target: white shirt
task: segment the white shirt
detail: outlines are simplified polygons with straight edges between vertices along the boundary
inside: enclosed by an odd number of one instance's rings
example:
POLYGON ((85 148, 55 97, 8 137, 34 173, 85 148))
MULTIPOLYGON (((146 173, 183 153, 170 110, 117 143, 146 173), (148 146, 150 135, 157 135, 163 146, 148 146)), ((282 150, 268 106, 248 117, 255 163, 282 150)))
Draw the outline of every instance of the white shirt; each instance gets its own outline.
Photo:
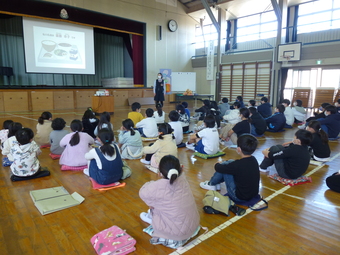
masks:
POLYGON ((227 121, 231 124, 235 124, 241 121, 239 109, 234 109, 232 110, 227 114, 223 116, 223 119, 227 121))
POLYGON ((286 124, 288 125, 292 125, 294 122, 294 114, 292 108, 289 106, 285 107, 285 109, 284 114, 286 118, 286 124))
POLYGON ((214 154, 218 152, 219 150, 219 137, 218 130, 215 128, 205 128, 197 133, 197 134, 201 139, 202 137, 202 143, 204 146, 204 151, 208 154, 214 154))
MULTIPOLYGON (((85 154, 85 159, 89 161, 92 161, 90 160, 95 159, 97 165, 100 170, 102 170, 102 163, 99 156, 98 155, 95 149, 95 147, 85 154)), ((106 154, 103 154, 103 155, 108 161, 112 161, 116 159, 117 153, 120 153, 118 149, 117 151, 116 148, 112 145, 111 145, 115 150, 115 152, 113 156, 110 156, 106 154)), ((100 151, 100 146, 99 149, 100 151)))
POLYGON ((142 128, 143 130, 144 135, 147 137, 157 137, 158 135, 158 130, 156 120, 152 117, 147 117, 136 124, 137 129, 138 128, 142 128))
POLYGON ((165 114, 163 110, 162 112, 162 116, 159 116, 157 109, 155 112, 154 110, 153 118, 155 118, 157 124, 160 124, 165 122, 165 114))
POLYGON ((176 143, 176 145, 178 145, 182 143, 183 139, 183 131, 181 122, 177 121, 172 121, 168 123, 172 128, 174 130, 173 132, 175 137, 176 143))

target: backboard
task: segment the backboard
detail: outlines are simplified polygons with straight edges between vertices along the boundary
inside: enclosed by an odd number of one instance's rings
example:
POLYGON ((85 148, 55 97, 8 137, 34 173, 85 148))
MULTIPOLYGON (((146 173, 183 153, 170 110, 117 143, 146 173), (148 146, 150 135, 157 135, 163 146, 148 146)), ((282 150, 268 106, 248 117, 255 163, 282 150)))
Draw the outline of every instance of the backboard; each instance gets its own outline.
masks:
POLYGON ((278 45, 278 51, 277 62, 297 61, 300 61, 301 57, 301 46, 302 44, 300 42, 298 43, 282 44, 278 45))

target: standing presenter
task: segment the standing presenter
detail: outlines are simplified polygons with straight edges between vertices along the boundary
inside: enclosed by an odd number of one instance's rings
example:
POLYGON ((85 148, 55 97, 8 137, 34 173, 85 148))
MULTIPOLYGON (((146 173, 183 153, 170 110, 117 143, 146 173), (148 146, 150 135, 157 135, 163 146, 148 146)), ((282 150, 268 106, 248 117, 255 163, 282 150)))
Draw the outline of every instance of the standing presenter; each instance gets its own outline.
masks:
POLYGON ((165 92, 165 81, 163 79, 163 75, 160 73, 158 73, 158 77, 155 81, 154 86, 154 99, 156 106, 159 102, 163 107, 164 96, 165 92))

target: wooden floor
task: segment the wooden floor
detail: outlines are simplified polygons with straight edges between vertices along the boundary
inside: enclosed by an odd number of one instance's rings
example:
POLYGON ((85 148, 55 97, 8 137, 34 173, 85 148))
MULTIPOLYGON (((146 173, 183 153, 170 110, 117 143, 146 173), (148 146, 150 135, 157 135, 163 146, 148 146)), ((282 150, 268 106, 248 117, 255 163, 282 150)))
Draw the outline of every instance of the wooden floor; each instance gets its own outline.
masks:
MULTIPOLYGON (((140 212, 146 211, 147 207, 138 196, 139 189, 145 182, 157 179, 157 175, 147 170, 139 160, 127 161, 133 171, 132 176, 126 180, 126 187, 102 192, 92 189, 88 178, 80 172, 61 171, 57 160, 52 160, 48 155, 50 150, 44 148, 40 158, 41 165, 49 168, 51 176, 29 181, 10 182, 10 167, 2 167, 0 174, 0 254, 95 254, 89 239, 96 233, 113 225, 117 225, 125 230, 137 240, 136 250, 133 254, 179 254, 184 251, 177 251, 158 245, 154 246, 149 243, 149 236, 141 231, 148 225, 139 219, 140 212), (47 188, 63 185, 70 193, 77 192, 86 199, 82 204, 62 211, 42 216, 33 204, 29 194, 31 190, 47 188)), ((179 149, 179 158, 184 167, 191 188, 196 200, 201 219, 201 225, 209 228, 210 232, 184 254, 340 254, 340 194, 330 191, 325 184, 325 178, 339 169, 340 158, 339 141, 330 142, 332 153, 332 161, 321 167, 309 166, 307 173, 311 173, 312 183, 289 187, 268 178, 265 173, 261 173, 260 193, 269 200, 269 209, 258 212, 251 211, 242 217, 205 214, 202 209, 202 199, 206 191, 198 187, 201 181, 209 180, 214 172, 215 159, 207 160, 199 159, 193 164, 191 160, 192 152, 184 148, 179 149)), ((268 133, 265 138, 259 139, 259 147, 254 154, 260 163, 263 149, 274 144, 291 141, 297 128, 281 133, 268 133)), ((11 119, 35 130, 40 112, 20 112, 0 115, 0 123, 7 119, 11 119)), ((83 110, 79 111, 60 111, 52 112, 54 118, 61 117, 69 124, 74 118, 81 119, 83 110)), ((129 107, 117 108, 112 120, 115 130, 119 129, 122 120, 126 118, 129 107)), ((235 159, 240 158, 234 149, 226 149, 224 159, 235 159)), ((167 104, 164 109, 167 113, 176 106, 167 104)))

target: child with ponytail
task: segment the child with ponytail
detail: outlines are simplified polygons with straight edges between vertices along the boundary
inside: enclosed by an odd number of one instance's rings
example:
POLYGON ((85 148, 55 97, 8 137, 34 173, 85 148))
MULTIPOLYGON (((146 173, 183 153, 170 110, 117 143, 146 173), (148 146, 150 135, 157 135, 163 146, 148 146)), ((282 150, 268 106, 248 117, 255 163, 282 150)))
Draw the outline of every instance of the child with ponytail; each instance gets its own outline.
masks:
POLYGON ((155 118, 157 125, 161 124, 165 122, 165 114, 163 110, 162 109, 162 105, 158 103, 157 105, 156 103, 156 111, 154 111, 153 116, 153 118, 155 118))
POLYGON ((121 157, 124 159, 136 159, 140 158, 143 154, 143 146, 141 136, 139 132, 140 131, 134 130, 134 124, 132 120, 131 119, 127 119, 122 122, 122 127, 120 128, 120 132, 118 136, 119 146, 121 149, 121 157))
POLYGON ((330 153, 330 148, 328 142, 328 136, 326 132, 321 129, 321 125, 319 121, 315 120, 313 120, 308 123, 306 130, 310 131, 312 133, 313 139, 310 145, 309 144, 310 149, 310 153, 313 160, 324 162, 329 161, 330 153))
POLYGON ((185 244, 191 238, 197 234, 200 228, 200 218, 192 192, 183 172, 178 159, 172 155, 166 155, 160 160, 159 167, 161 180, 146 182, 139 191, 139 195, 149 208, 148 212, 142 212, 140 216, 142 220, 151 225, 142 231, 146 232, 153 237, 149 240, 151 244, 161 244, 167 247, 175 249, 185 244))
POLYGON ((97 139, 101 145, 99 148, 94 148, 85 154, 85 159, 88 160, 88 168, 84 169, 84 173, 94 179, 98 184, 105 185, 111 184, 117 182, 130 176, 131 172, 129 168, 125 168, 124 167, 125 171, 123 171, 123 162, 118 148, 113 142, 114 135, 112 130, 107 129, 103 128, 98 131, 98 135, 97 139))
POLYGON ((51 113, 46 111, 45 113, 44 111, 38 119, 38 123, 36 127, 37 131, 35 136, 34 139, 37 144, 42 147, 48 147, 50 146, 50 142, 49 138, 50 134, 52 131, 53 130, 51 126, 52 122, 52 115, 51 113))
POLYGON ((87 161, 84 156, 90 149, 90 145, 94 144, 94 140, 91 136, 86 133, 82 132, 83 128, 82 121, 76 119, 71 122, 70 128, 72 132, 66 135, 62 138, 60 142, 60 146, 65 148, 61 156, 59 163, 60 165, 73 166, 75 167, 87 165, 87 161))

